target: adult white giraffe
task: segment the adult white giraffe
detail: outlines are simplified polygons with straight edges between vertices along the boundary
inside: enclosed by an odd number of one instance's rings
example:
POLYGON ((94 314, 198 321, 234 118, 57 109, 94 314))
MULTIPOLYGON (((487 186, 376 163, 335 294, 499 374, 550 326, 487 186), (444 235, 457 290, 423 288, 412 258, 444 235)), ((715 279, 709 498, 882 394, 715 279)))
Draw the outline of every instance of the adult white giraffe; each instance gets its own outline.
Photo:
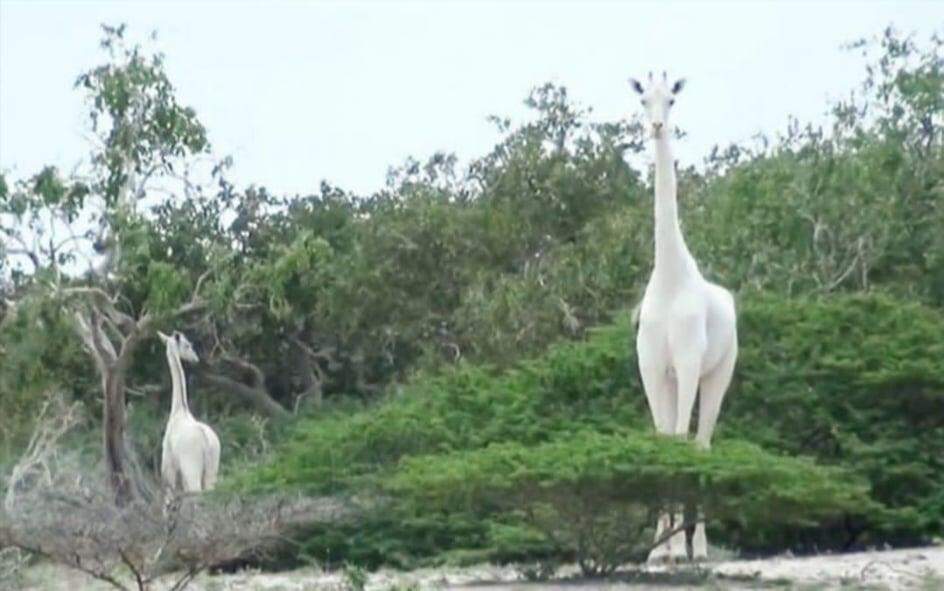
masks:
POLYGON ((171 336, 158 332, 166 347, 166 353, 172 381, 172 402, 171 411, 163 439, 161 473, 165 486, 173 490, 179 487, 186 492, 199 492, 212 489, 217 479, 220 455, 220 441, 212 428, 196 419, 190 412, 182 360, 197 363, 199 359, 190 343, 182 333, 175 331, 171 336))
MULTIPOLYGON (((704 279, 684 240, 678 217, 675 167, 671 149, 672 131, 668 123, 669 113, 685 83, 682 79, 669 86, 664 73, 661 80, 654 80, 650 72, 647 88, 634 79, 629 80, 633 88, 640 95, 655 148, 655 248, 654 267, 639 309, 636 345, 641 378, 658 433, 688 437, 696 394, 700 394, 699 420, 695 439, 700 448, 709 448, 724 396, 731 380, 737 356, 736 314, 733 297, 727 290, 704 279)), ((680 531, 651 552, 649 562, 688 558, 685 533, 680 531)), ((692 559, 701 560, 707 558, 707 542, 702 522, 696 526, 692 542, 692 559)), ((682 514, 660 516, 655 539, 682 523, 682 514)))

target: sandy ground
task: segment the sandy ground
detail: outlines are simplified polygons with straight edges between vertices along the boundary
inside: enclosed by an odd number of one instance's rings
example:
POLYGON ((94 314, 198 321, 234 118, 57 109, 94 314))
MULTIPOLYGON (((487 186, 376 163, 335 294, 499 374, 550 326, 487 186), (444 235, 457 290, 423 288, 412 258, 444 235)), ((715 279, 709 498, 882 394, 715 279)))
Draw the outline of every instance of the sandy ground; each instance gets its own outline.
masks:
MULTIPOLYGON (((575 589, 594 589, 647 591, 661 589, 681 591, 711 589, 743 589, 852 590, 944 590, 944 546, 902 550, 879 551, 798 558, 780 557, 761 560, 733 560, 683 568, 654 567, 635 574, 625 573, 609 581, 566 578, 568 569, 563 570, 564 579, 541 583, 526 582, 515 568, 486 565, 467 568, 418 570, 409 572, 381 571, 370 575, 366 589, 381 591, 416 589, 453 589, 493 591, 563 591, 575 589)), ((230 575, 202 576, 189 588, 198 591, 338 591, 351 588, 344 573, 325 573, 310 568, 285 573, 269 574, 246 572, 230 575)), ((97 591, 110 588, 75 573, 49 566, 31 568, 16 588, 26 591, 97 591)), ((169 580, 158 588, 167 589, 169 580)))

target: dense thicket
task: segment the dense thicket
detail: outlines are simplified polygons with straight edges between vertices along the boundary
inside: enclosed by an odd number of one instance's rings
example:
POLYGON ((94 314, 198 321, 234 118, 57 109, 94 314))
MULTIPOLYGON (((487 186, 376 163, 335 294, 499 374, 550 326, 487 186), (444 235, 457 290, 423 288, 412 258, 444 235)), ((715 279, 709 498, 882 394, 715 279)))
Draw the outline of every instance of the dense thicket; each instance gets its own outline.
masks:
MULTIPOLYGON (((534 118, 517 126, 496 117, 499 140, 493 150, 461 170, 454 155, 440 154, 392 168, 386 188, 361 196, 325 184, 313 195, 285 197, 227 182, 225 159, 202 177, 195 171, 210 145, 194 111, 177 103, 160 57, 124 43, 123 28, 106 28, 107 63, 79 78, 97 136, 89 170, 67 176, 51 167, 17 180, 0 173, 3 302, 0 306, 0 456, 12 456, 24 443, 45 393, 56 390, 85 403, 90 418, 102 414, 101 378, 76 331, 76 313, 98 323, 112 343, 133 343, 124 362, 130 441, 153 468, 170 387, 162 353, 152 331, 162 326, 186 330, 206 361, 192 370, 194 408, 217 426, 227 444, 224 471, 232 475, 240 460, 257 456, 272 460, 232 479, 231 486, 290 485, 322 493, 345 492, 394 466, 398 458, 489 449, 487 444, 552 445, 575 432, 624 437, 648 425, 632 359, 628 323, 609 324, 636 301, 651 264, 651 185, 648 172, 626 162, 646 147, 638 121, 598 122, 560 87, 540 86, 526 99, 534 118)), ((685 236, 707 276, 739 292, 744 349, 718 435, 754 442, 766 453, 810 455, 871 483, 870 498, 885 508, 823 532, 755 527, 747 538, 729 527, 722 535, 750 548, 916 539, 937 533, 941 519, 941 309, 944 293, 944 59, 939 37, 922 44, 889 30, 876 40, 855 45, 867 62, 863 86, 831 108, 825 128, 791 121, 782 134, 712 152, 703 166, 679 170, 685 236)), ((402 540, 426 536, 417 557, 449 545, 485 548, 508 533, 521 549, 534 537, 459 513, 428 517, 312 534, 309 549, 356 545, 377 560, 394 560, 402 540)))
MULTIPOLYGON (((808 495, 806 509, 815 515, 815 506, 830 507, 812 489, 804 490, 797 471, 778 480, 777 469, 786 469, 775 456, 727 455, 723 444, 711 454, 739 480, 755 465, 765 466, 771 482, 754 481, 731 499, 746 518, 752 502, 772 516, 751 521, 748 529, 737 523, 716 524, 721 539, 751 550, 837 548, 890 541, 914 543, 941 534, 944 438, 944 313, 930 307, 872 294, 790 298, 760 293, 744 295, 739 303, 742 359, 716 435, 722 442, 746 439, 783 456, 809 456, 823 464, 843 467, 871 485, 867 496, 874 503, 866 513, 847 511, 811 530, 773 519, 790 513, 766 497, 791 482, 808 495)), ((568 462, 587 462, 613 481, 624 502, 637 501, 659 486, 646 481, 642 464, 674 474, 690 460, 674 452, 633 461, 597 457, 594 447, 579 444, 588 432, 601 437, 634 437, 649 430, 648 410, 636 371, 628 320, 594 330, 584 341, 557 345, 544 355, 502 372, 470 365, 437 377, 420 376, 383 405, 355 413, 345 412, 300 421, 272 461, 232 482, 232 486, 263 489, 300 487, 316 493, 352 493, 390 479, 399 482, 422 467, 411 489, 446 496, 450 485, 455 510, 474 500, 476 482, 511 488, 531 469, 528 462, 508 463, 508 473, 488 472, 473 477, 474 467, 497 450, 525 453, 530 448, 546 450, 535 457, 572 455, 556 475, 566 483, 568 462), (620 468, 637 475, 637 480, 620 480, 620 468), (456 473, 460 462, 469 462, 466 471, 456 473)), ((410 509, 410 501, 401 507, 382 506, 385 546, 362 541, 359 552, 386 560, 424 548, 416 541, 438 531, 443 545, 455 520, 482 524, 456 543, 489 547, 487 520, 505 515, 495 507, 477 520, 459 511, 442 513, 439 520, 427 513, 413 531, 402 522, 390 528, 390 511, 410 509)), ((312 535, 318 554, 341 552, 333 535, 312 535)), ((701 468, 722 475, 720 467, 702 463, 701 468)), ((612 453, 639 451, 631 444, 612 453)), ((544 482, 559 482, 546 473, 544 482)))

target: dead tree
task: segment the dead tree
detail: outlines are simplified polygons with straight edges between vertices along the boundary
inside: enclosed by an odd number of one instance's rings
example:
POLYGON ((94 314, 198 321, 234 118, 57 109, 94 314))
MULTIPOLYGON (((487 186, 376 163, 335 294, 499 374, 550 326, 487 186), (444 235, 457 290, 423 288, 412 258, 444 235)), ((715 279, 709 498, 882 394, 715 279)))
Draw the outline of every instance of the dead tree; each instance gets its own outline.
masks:
POLYGON ((53 490, 39 489, 17 504, 16 513, 0 516, 0 548, 12 548, 82 572, 117 589, 147 591, 154 588, 160 578, 169 590, 182 590, 200 573, 215 566, 246 558, 263 551, 277 541, 284 525, 287 502, 275 499, 205 498, 181 497, 148 501, 138 499, 121 506, 115 505, 109 491, 79 485, 53 490))
POLYGON ((56 448, 64 435, 81 421, 80 403, 66 404, 60 396, 49 395, 43 405, 36 422, 36 426, 24 452, 18 462, 13 466, 7 479, 3 507, 6 512, 12 512, 15 504, 18 490, 30 485, 28 481, 39 478, 48 488, 53 486, 53 464, 56 454, 56 448))

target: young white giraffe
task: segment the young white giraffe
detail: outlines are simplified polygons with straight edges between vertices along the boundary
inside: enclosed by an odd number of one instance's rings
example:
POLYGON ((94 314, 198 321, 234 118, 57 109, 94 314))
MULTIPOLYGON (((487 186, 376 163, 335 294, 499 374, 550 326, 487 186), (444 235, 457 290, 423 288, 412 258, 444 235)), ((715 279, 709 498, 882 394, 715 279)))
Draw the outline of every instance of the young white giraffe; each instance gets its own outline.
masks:
MULTIPOLYGON (((737 356, 736 314, 733 297, 727 290, 704 279, 684 240, 678 218, 676 176, 671 147, 672 130, 669 125, 669 116, 677 95, 685 85, 682 79, 669 86, 664 73, 662 80, 653 80, 650 72, 647 88, 634 79, 629 80, 633 88, 640 95, 655 148, 655 247, 654 268, 639 308, 638 328, 636 344, 641 378, 658 433, 688 437, 696 394, 701 394, 696 442, 700 447, 708 449, 724 397, 731 379, 737 356)), ((680 531, 654 550, 649 557, 650 562, 688 558, 685 533, 680 531)), ((707 543, 703 523, 698 523, 692 541, 692 559, 701 560, 707 557, 707 543)), ((683 522, 680 514, 660 516, 655 539, 683 522)))
POLYGON ((220 441, 212 428, 196 419, 190 412, 182 360, 197 363, 199 359, 190 343, 183 334, 175 331, 171 336, 158 332, 166 347, 166 353, 172 381, 172 402, 171 411, 163 439, 161 473, 165 486, 172 490, 181 488, 186 492, 199 492, 212 489, 217 479, 220 455, 220 441))

